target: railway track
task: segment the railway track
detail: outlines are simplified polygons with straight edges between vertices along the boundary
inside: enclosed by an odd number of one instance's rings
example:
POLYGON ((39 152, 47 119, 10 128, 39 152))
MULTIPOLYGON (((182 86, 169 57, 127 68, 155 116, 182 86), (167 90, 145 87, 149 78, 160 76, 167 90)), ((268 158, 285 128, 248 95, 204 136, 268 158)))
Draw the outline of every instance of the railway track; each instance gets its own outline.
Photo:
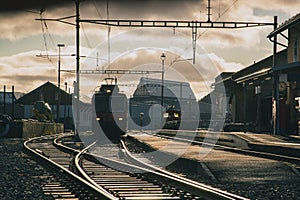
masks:
POLYGON ((73 141, 68 134, 54 137, 48 137, 36 138, 26 141, 24 144, 26 151, 49 169, 60 178, 52 184, 45 185, 45 192, 57 198, 100 199, 140 199, 202 199, 245 199, 245 198, 192 181, 148 165, 130 155, 123 142, 121 150, 118 145, 113 146, 107 145, 99 145, 95 143, 83 149, 83 145, 79 142, 73 141))
POLYGON ((63 137, 70 137, 70 134, 62 134, 64 135, 47 136, 39 137, 30 139, 24 142, 24 148, 25 152, 33 157, 38 163, 42 165, 51 172, 52 176, 47 185, 43 185, 43 190, 45 194, 51 196, 55 199, 70 199, 74 200, 79 199, 112 199, 106 193, 85 180, 71 171, 70 168, 72 168, 72 161, 74 157, 78 150, 70 148, 64 148, 63 150, 58 146, 56 144, 58 139, 60 139, 63 137))

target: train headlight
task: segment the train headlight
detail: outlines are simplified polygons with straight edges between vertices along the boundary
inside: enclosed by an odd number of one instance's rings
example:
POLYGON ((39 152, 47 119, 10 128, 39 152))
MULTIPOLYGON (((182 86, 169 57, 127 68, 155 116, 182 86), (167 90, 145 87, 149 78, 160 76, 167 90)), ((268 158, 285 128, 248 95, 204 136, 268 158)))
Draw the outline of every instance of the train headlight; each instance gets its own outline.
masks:
POLYGON ((96 120, 99 121, 100 121, 100 117, 97 117, 96 120))
POLYGON ((121 117, 120 116, 119 121, 122 121, 124 119, 121 117))

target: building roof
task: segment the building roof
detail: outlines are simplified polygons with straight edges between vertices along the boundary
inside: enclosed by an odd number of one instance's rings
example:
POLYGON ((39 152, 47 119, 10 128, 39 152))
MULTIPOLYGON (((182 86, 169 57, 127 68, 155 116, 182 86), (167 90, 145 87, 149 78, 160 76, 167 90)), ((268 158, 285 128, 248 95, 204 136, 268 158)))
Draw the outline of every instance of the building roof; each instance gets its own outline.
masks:
POLYGON ((284 22, 274 30, 266 37, 270 38, 273 37, 278 34, 282 32, 299 23, 300 23, 300 13, 298 13, 298 14, 289 19, 284 22))
MULTIPOLYGON (((234 81, 241 82, 264 75, 268 74, 272 71, 273 65, 273 57, 272 55, 262 60, 258 62, 257 62, 252 65, 241 70, 237 72, 232 75, 232 78, 234 81)), ((276 54, 275 59, 276 66, 285 65, 287 62, 287 49, 284 49, 276 54)))
MULTIPOLYGON (((194 99, 196 98, 191 88, 189 83, 185 82, 166 80, 164 80, 164 97, 170 97, 175 98, 173 97, 182 98, 190 98, 194 99)), ((160 97, 161 95, 161 79, 146 78, 142 77, 139 83, 135 92, 134 91, 134 96, 153 96, 160 97)))
MULTIPOLYGON (((37 101, 44 101, 49 104, 52 105, 56 105, 57 103, 57 93, 58 87, 49 81, 28 93, 23 96, 16 101, 16 103, 26 105, 33 105, 37 101)), ((63 105, 71 105, 72 103, 72 99, 71 95, 65 92, 64 90, 60 89, 60 104, 63 105)))
POLYGON ((215 81, 216 82, 212 83, 212 87, 213 86, 220 84, 225 84, 223 83, 229 80, 231 80, 231 76, 235 73, 233 72, 222 72, 222 73, 218 75, 215 79, 215 81))

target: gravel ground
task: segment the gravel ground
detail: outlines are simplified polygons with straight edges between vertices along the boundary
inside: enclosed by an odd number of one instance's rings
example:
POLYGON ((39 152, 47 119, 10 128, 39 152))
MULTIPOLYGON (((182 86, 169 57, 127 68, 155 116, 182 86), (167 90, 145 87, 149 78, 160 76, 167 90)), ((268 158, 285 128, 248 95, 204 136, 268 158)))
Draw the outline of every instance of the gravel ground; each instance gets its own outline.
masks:
MULTIPOLYGON (((300 181, 296 182, 292 181, 282 181, 278 180, 274 181, 270 181, 260 180, 250 182, 244 181, 237 182, 221 181, 214 181, 204 176, 200 173, 193 173, 183 168, 178 167, 178 165, 170 164, 172 165, 167 166, 167 170, 181 175, 196 181, 213 186, 214 187, 254 200, 295 200, 300 199, 300 181)), ((126 139, 126 145, 128 145, 129 150, 136 153, 140 153, 144 151, 152 151, 149 146, 145 146, 140 143, 138 144, 129 139, 126 139)))
POLYGON ((46 171, 46 170, 34 161, 23 152, 23 139, 17 139, 1 138, 0 141, 0 189, 0 199, 10 200, 11 199, 15 200, 26 199, 43 200, 43 199, 47 200, 54 199, 48 196, 45 196, 42 190, 42 185, 47 183, 51 176, 46 171))
MULTIPOLYGON (((2 139, 0 141, 0 189, 0 199, 11 200, 9 199, 17 200, 21 199, 46 200, 54 199, 51 197, 45 196, 42 190, 42 185, 48 183, 52 179, 50 174, 42 167, 34 161, 23 152, 23 139, 2 139)), ((192 173, 186 170, 171 165, 168 166, 168 170, 181 174, 192 179, 230 192, 236 194, 253 199, 290 199, 300 199, 300 183, 290 182, 282 182, 278 181, 274 182, 258 181, 246 183, 220 182, 215 182, 204 177, 199 174, 192 173)), ((130 145, 130 149, 139 152, 145 150, 143 146, 134 144, 127 140, 130 145)), ((150 150, 149 146, 146 151, 150 150)))

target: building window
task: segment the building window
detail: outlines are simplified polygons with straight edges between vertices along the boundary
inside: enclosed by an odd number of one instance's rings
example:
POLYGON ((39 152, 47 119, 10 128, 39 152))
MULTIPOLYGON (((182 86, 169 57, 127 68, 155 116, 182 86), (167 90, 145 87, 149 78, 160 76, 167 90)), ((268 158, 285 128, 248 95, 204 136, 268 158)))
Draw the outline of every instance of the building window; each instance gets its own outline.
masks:
POLYGON ((295 37, 294 39, 294 43, 293 48, 294 46, 293 53, 294 62, 296 62, 298 61, 298 37, 295 37))

